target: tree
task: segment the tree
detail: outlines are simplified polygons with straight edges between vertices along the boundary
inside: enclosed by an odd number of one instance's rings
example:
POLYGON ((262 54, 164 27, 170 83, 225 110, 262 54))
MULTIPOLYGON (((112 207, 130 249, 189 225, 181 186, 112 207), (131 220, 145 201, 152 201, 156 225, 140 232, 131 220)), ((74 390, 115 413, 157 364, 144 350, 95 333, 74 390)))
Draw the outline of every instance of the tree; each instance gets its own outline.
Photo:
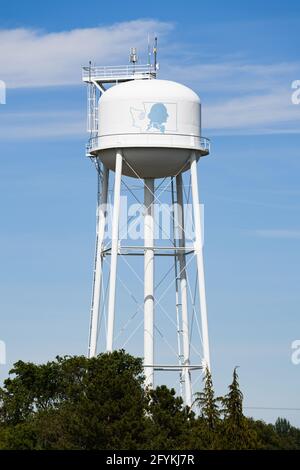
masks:
POLYGON ((142 360, 133 357, 122 350, 103 354, 91 359, 82 356, 66 357, 58 357, 53 361, 40 365, 18 361, 14 366, 0 391, 0 449, 50 450, 55 449, 111 450, 128 449, 182 450, 197 449, 300 449, 300 430, 294 427, 285 418, 279 418, 274 425, 248 418, 243 415, 243 395, 239 386, 236 367, 227 395, 220 400, 223 406, 220 417, 218 401, 214 394, 212 379, 209 370, 205 372, 203 392, 199 393, 196 400, 200 408, 200 416, 196 417, 189 407, 185 407, 181 398, 176 395, 175 390, 162 385, 152 390, 145 389, 142 360))
POLYGON ((194 403, 198 405, 200 412, 200 416, 195 421, 193 428, 192 444, 194 449, 195 448, 215 449, 220 448, 220 434, 221 414, 219 408, 219 404, 220 398, 216 398, 213 387, 212 377, 208 368, 206 367, 203 379, 204 384, 203 391, 195 394, 196 398, 194 403))
POLYGON ((233 374, 233 380, 229 387, 229 391, 227 395, 222 399, 223 404, 223 408, 224 418, 228 425, 237 426, 242 425, 244 417, 243 412, 243 395, 240 390, 238 380, 237 367, 235 367, 233 374))
POLYGON ((48 362, 47 364, 37 365, 31 362, 27 363, 22 361, 18 361, 10 372, 10 374, 15 376, 13 379, 9 378, 4 381, 4 388, 0 390, 0 400, 2 404, 0 411, 0 421, 10 424, 18 424, 24 422, 37 411, 53 407, 61 401, 63 389, 60 374, 60 363, 61 359, 57 358, 57 361, 48 362))
POLYGON ((284 436, 288 435, 291 433, 292 427, 290 423, 287 419, 283 418, 278 418, 275 423, 275 429, 278 434, 284 436))
POLYGON ((187 407, 183 407, 183 402, 181 397, 177 397, 174 389, 169 389, 163 385, 149 392, 148 418, 148 449, 184 449, 188 443, 191 430, 191 424, 194 418, 194 413, 187 407))
POLYGON ((236 366, 234 369, 232 382, 229 387, 229 392, 222 398, 224 421, 223 419, 224 436, 225 438, 224 447, 235 449, 247 449, 256 448, 258 445, 257 433, 249 427, 247 420, 243 414, 243 395, 239 387, 237 368, 236 366))
POLYGON ((114 351, 113 353, 101 354, 97 358, 88 359, 84 357, 65 357, 44 365, 27 364, 19 361, 11 372, 16 376, 6 380, 1 391, 1 402, 0 421, 6 430, 3 434, 5 442, 1 447, 12 448, 56 449, 137 449, 144 444, 145 420, 145 410, 147 406, 147 401, 143 386, 143 373, 142 360, 131 356, 122 351, 114 351))
POLYGON ((280 447, 287 450, 298 449, 300 448, 300 430, 292 426, 288 420, 284 418, 278 418, 275 423, 274 430, 278 437, 280 441, 280 447))
POLYGON ((196 398, 195 402, 199 406, 201 417, 206 421, 209 431, 215 431, 220 421, 220 412, 218 404, 221 398, 216 398, 214 392, 212 378, 211 374, 208 368, 206 368, 203 380, 204 382, 204 388, 202 392, 196 393, 196 398))

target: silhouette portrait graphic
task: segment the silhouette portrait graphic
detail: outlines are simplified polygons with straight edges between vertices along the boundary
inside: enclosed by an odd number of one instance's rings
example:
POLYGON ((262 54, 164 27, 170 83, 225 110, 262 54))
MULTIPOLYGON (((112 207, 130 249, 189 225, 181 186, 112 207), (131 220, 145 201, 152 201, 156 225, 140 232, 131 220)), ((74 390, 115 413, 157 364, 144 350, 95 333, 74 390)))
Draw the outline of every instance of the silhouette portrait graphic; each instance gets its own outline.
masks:
POLYGON ((163 133, 165 132, 165 126, 164 124, 167 120, 169 116, 167 110, 166 106, 162 103, 157 103, 153 104, 147 117, 148 117, 150 121, 147 130, 148 131, 152 129, 156 129, 163 133))

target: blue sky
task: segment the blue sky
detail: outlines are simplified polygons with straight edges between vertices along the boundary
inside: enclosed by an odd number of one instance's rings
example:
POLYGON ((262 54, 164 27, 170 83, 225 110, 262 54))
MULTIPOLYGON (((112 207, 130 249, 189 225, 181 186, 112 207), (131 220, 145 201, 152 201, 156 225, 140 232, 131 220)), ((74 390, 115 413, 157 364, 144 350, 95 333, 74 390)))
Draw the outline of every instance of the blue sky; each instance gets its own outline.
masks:
MULTIPOLYGON (((112 6, 93 1, 88 3, 53 1, 40 8, 40 2, 28 1, 17 5, 7 2, 1 7, 0 30, 0 78, 7 84, 7 104, 0 106, 1 210, 0 277, 0 339, 6 341, 8 366, 0 366, 1 380, 16 359, 44 361, 58 354, 81 354, 86 353, 95 227, 96 176, 90 163, 84 156, 86 91, 82 83, 80 66, 91 60, 100 65, 127 63, 129 46, 137 46, 142 56, 148 33, 159 35, 160 77, 177 80, 190 86, 200 94, 203 104, 203 134, 212 139, 212 154, 199 163, 201 196, 205 206, 205 252, 209 322, 214 379, 218 393, 224 393, 234 366, 238 365, 246 405, 256 407, 299 408, 300 367, 291 363, 291 342, 300 338, 299 306, 300 302, 299 281, 300 250, 299 189, 300 106, 291 103, 291 82, 300 78, 299 50, 300 5, 297 1, 247 2, 196 1, 178 2, 114 2, 112 6)), ((300 427, 300 411, 269 410, 249 410, 249 414, 271 421, 281 414, 300 427)))

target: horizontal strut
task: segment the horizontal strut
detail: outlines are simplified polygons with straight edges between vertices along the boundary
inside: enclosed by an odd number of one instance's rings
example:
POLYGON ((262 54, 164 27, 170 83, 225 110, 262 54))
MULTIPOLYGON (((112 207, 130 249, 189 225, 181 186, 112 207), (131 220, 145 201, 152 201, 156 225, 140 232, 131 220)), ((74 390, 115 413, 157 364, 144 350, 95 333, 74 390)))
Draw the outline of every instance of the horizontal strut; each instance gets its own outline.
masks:
POLYGON ((203 365, 177 365, 179 364, 173 365, 162 365, 158 364, 154 365, 145 365, 144 363, 144 367, 153 367, 155 371, 156 370, 176 371, 180 371, 184 368, 188 368, 190 370, 198 370, 203 369, 203 365))

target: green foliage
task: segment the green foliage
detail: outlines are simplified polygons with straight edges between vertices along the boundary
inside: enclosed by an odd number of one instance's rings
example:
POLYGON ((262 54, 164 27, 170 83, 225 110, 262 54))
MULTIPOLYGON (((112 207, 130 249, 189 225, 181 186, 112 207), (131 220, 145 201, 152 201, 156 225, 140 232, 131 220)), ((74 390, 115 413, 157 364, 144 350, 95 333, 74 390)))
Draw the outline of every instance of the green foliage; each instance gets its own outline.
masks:
POLYGON ((204 382, 204 387, 202 392, 196 393, 196 402, 200 409, 201 416, 206 423, 209 430, 212 431, 216 430, 220 422, 220 418, 221 416, 218 404, 221 398, 215 398, 211 373, 208 368, 206 368, 203 380, 204 382))
POLYGON ((205 371, 203 391, 195 395, 200 412, 198 417, 189 408, 184 406, 181 398, 177 397, 174 390, 161 386, 149 391, 144 388, 142 359, 133 357, 122 350, 104 354, 91 359, 81 356, 67 357, 58 357, 53 361, 39 365, 17 361, 0 391, 0 449, 48 450, 61 449, 105 449, 109 450, 128 449, 132 450, 139 449, 175 450, 188 449, 300 449, 300 430, 291 426, 287 420, 281 418, 273 425, 247 418, 243 414, 243 396, 239 387, 237 371, 233 372, 233 380, 226 395, 222 398, 215 398, 210 370, 205 371))
POLYGON ((278 418, 276 421, 275 425, 275 429, 277 433, 281 436, 286 436, 290 435, 292 428, 291 423, 290 425, 289 421, 284 418, 278 418))
POLYGON ((233 374, 233 380, 229 387, 229 391, 227 395, 222 399, 223 407, 224 418, 230 426, 240 426, 243 422, 244 415, 243 414, 243 395, 240 390, 238 381, 237 368, 235 368, 233 374))
POLYGON ((165 386, 161 386, 149 392, 148 420, 149 419, 148 425, 149 449, 180 449, 185 447, 191 428, 191 422, 194 418, 194 413, 187 407, 183 407, 183 402, 181 397, 176 397, 175 390, 169 389, 165 386))
POLYGON ((206 368, 203 379, 204 384, 203 391, 195 394, 195 403, 198 407, 200 412, 200 416, 194 425, 193 434, 195 448, 217 449, 223 447, 220 439, 221 419, 221 413, 219 407, 220 398, 215 396, 212 378, 210 370, 206 368))
POLYGON ((0 421, 8 427, 4 438, 9 448, 79 449, 105 449, 136 448, 142 440, 145 427, 144 411, 147 405, 147 400, 143 390, 142 361, 121 351, 108 354, 101 354, 97 358, 89 359, 82 357, 64 357, 42 366, 18 362, 12 371, 15 377, 5 381, 1 394, 1 402, 0 421))
POLYGON ((300 449, 300 430, 292 426, 289 421, 284 418, 278 418, 275 424, 274 429, 276 433, 279 437, 281 442, 282 447, 288 450, 296 449, 294 448, 300 449))
POLYGON ((243 395, 239 387, 237 368, 235 368, 233 374, 233 378, 232 382, 229 386, 229 391, 222 400, 223 407, 222 411, 224 416, 223 425, 225 442, 224 443, 224 447, 230 449, 253 449, 258 447, 258 439, 254 430, 250 428, 248 422, 243 413, 243 395))

